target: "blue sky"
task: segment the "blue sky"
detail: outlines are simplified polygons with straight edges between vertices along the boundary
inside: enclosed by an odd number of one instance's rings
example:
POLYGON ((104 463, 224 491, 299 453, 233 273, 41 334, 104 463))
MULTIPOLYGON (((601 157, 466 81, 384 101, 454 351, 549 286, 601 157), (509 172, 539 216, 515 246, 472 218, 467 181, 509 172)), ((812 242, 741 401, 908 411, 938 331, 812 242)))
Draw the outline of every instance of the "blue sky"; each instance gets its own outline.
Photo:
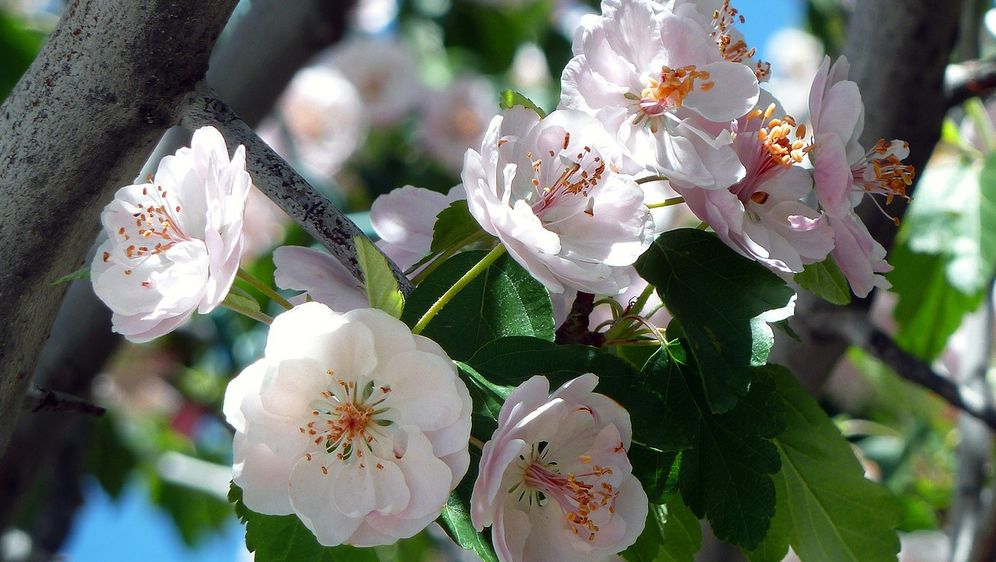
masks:
MULTIPOLYGON (((223 562, 240 560, 243 542, 243 530, 234 518, 223 534, 206 541, 195 550, 185 547, 169 518, 149 504, 147 490, 139 483, 131 483, 118 501, 111 501, 95 483, 89 482, 85 488, 85 503, 64 551, 69 562, 177 562, 223 562)), ((802 22, 804 1, 800 0, 741 0, 734 3, 746 17, 746 23, 740 27, 748 43, 762 49, 761 57, 766 58, 763 48, 769 35, 783 27, 798 25, 802 22)))

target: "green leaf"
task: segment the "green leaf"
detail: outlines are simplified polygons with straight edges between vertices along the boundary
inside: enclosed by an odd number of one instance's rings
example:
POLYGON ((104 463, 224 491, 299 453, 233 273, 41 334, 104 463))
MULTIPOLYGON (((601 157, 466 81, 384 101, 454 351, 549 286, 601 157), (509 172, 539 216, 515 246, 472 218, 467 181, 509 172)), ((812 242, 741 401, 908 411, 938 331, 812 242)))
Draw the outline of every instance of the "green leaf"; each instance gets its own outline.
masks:
POLYGON ((470 213, 466 199, 456 200, 437 215, 433 230, 433 235, 430 249, 431 253, 442 252, 456 245, 463 243, 484 232, 477 221, 470 213))
POLYGON ((915 253, 942 255, 948 282, 964 294, 971 295, 985 288, 996 269, 996 153, 986 158, 981 168, 975 165, 964 165, 959 162, 937 164, 928 168, 918 183, 917 194, 906 214, 900 239, 915 253))
MULTIPOLYGON (((555 335, 551 300, 547 289, 507 255, 500 258, 483 273, 473 280, 448 303, 423 330, 422 334, 440 344, 453 359, 465 360, 486 343, 505 336, 526 335, 552 341, 555 335)), ((487 252, 471 251, 455 255, 441 265, 426 278, 409 297, 401 319, 413 326, 431 305, 465 273, 481 260, 487 252)))
POLYGON ((500 95, 499 107, 504 110, 519 106, 532 110, 538 114, 541 119, 546 116, 544 110, 538 106, 528 98, 520 93, 506 88, 500 95))
POLYGON ((499 562, 490 539, 490 532, 486 531, 482 534, 475 529, 471 520, 469 508, 475 477, 479 470, 480 452, 475 449, 471 449, 471 462, 467 474, 448 499, 439 518, 439 522, 449 537, 464 549, 473 551, 485 562, 499 562))
POLYGON ((977 309, 985 295, 981 290, 973 295, 967 295, 950 285, 945 273, 944 258, 937 255, 913 253, 907 245, 899 245, 892 253, 890 260, 895 268, 889 275, 895 293, 900 297, 893 313, 900 326, 896 338, 901 347, 924 360, 932 360, 942 352, 949 338, 961 323, 963 316, 977 309))
POLYGON ((816 562, 864 562, 895 561, 900 545, 895 529, 899 521, 899 513, 889 493, 882 487, 864 478, 863 471, 850 446, 816 402, 812 400, 787 369, 773 369, 772 373, 778 393, 786 407, 787 428, 775 440, 782 462, 782 471, 775 477, 777 493, 777 513, 768 536, 759 550, 749 554, 752 562, 779 561, 790 545, 801 560, 816 562))
POLYGON ((674 498, 665 505, 651 505, 644 531, 634 544, 620 555, 629 562, 692 562, 701 545, 702 537, 699 521, 695 516, 679 498, 674 498))
POLYGON ((671 371, 670 376, 683 378, 698 410, 698 431, 695 446, 683 453, 679 485, 683 499, 698 517, 707 517, 717 538, 748 548, 755 548, 764 538, 775 510, 775 491, 771 476, 778 471, 780 464, 777 450, 769 440, 784 429, 783 406, 770 377, 770 367, 754 368, 750 391, 732 410, 723 414, 709 413, 694 367, 681 365, 671 371))
POLYGON ((325 547, 318 543, 315 537, 295 515, 275 516, 258 514, 248 509, 242 502, 242 490, 233 483, 229 493, 229 501, 235 504, 236 515, 246 526, 246 546, 249 551, 255 553, 256 562, 296 562, 305 560, 313 562, 380 562, 374 549, 369 548, 363 549, 349 546, 325 547))
POLYGON ((10 13, 0 10, 0 61, 4 62, 0 66, 0 102, 5 98, 29 66, 43 43, 46 35, 34 29, 31 25, 10 13))
POLYGON ((55 286, 76 280, 89 279, 90 277, 90 266, 84 266, 78 270, 63 276, 52 282, 50 286, 55 286))
POLYGON ((794 280, 798 285, 829 302, 838 305, 848 305, 851 301, 851 295, 849 285, 846 278, 832 256, 828 256, 823 262, 804 265, 804 271, 795 275, 794 280))
POLYGON ((761 265, 735 253, 713 235, 694 229, 678 229, 661 234, 651 247, 634 264, 642 277, 655 286, 668 308, 680 322, 692 353, 698 366, 710 409, 718 413, 729 411, 748 390, 750 383, 750 367, 764 364, 773 343, 773 334, 767 322, 783 319, 785 308, 795 294, 781 279, 761 265))
POLYGON ((397 318, 401 317, 405 302, 404 297, 400 290, 397 280, 383 253, 378 249, 365 236, 355 236, 354 241, 358 263, 363 273, 364 279, 364 287, 371 307, 379 309, 397 318))
POLYGON ((245 291, 235 287, 234 289, 229 291, 224 300, 223 304, 235 310, 242 312, 261 312, 261 308, 259 302, 245 291))
POLYGON ((681 462, 681 453, 669 452, 664 452, 639 443, 633 443, 627 454, 633 467, 633 473, 642 484, 651 504, 659 505, 669 502, 678 492, 678 484, 681 462))

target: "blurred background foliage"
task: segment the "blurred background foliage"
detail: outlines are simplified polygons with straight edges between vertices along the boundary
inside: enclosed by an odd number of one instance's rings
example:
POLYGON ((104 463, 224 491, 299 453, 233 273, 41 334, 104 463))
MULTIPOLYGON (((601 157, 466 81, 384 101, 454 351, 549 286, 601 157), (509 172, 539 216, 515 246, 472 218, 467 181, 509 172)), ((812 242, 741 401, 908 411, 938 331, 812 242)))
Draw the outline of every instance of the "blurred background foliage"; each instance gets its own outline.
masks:
MULTIPOLYGON (((508 87, 522 92, 549 111, 559 97, 559 73, 571 55, 571 35, 581 15, 598 9, 594 0, 361 0, 344 44, 362 36, 379 47, 392 44, 402 55, 392 58, 365 48, 359 58, 349 59, 338 44, 316 56, 311 69, 318 81, 295 80, 259 132, 363 227, 370 227, 366 213, 376 196, 408 183, 444 192, 459 181, 459 160, 444 157, 472 146, 497 108, 497 92, 508 87), (402 109, 390 120, 375 105, 384 99, 402 109), (377 77, 351 65, 384 68, 377 77)), ((122 344, 93 386, 94 399, 109 411, 91 424, 83 467, 85 502, 63 549, 76 560, 134 560, 129 541, 98 536, 127 529, 140 534, 156 521, 111 528, 113 506, 138 492, 146 501, 137 518, 164 513, 185 560, 207 559, 225 553, 232 561, 246 556, 227 496, 231 459, 231 434, 219 412, 227 380, 258 357, 265 342, 264 327, 220 309, 149 345, 122 344)), ((917 194, 891 255, 893 292, 879 292, 873 320, 919 357, 954 375, 965 344, 958 334, 965 316, 993 303, 990 294, 996 259, 996 158, 991 109, 977 99, 953 110, 934 159, 921 174, 917 194)), ((903 508, 904 560, 943 560, 947 540, 944 534, 956 486, 958 413, 925 390, 906 383, 859 348, 850 350, 829 385, 823 402, 862 459, 868 476, 887 485, 903 508)), ((777 4, 800 14, 798 21, 784 14, 780 25, 797 25, 810 35, 764 33, 757 39, 771 41, 760 52, 774 63, 772 87, 789 107, 792 90, 804 100, 793 111, 803 121, 808 84, 823 53, 839 56, 844 42, 850 2, 836 0, 789 0, 777 4)), ((53 28, 63 4, 57 1, 0 0, 0 99, 7 95, 53 28)), ((271 280, 274 268, 267 251, 277 244, 309 245, 312 241, 266 201, 256 204, 248 269, 260 279, 271 280)), ((432 531, 356 559, 428 560, 464 556, 432 531)), ((0 540, 0 558, 14 559, 44 513, 29 493, 19 510, 16 529, 7 530, 0 540)), ((985 2, 969 31, 979 38, 976 57, 993 55, 996 12, 985 2)), ((773 20, 766 1, 735 1, 746 17, 749 40, 752 20, 773 20)), ((264 303, 252 287, 240 287, 264 303)), ((160 560, 151 550, 143 559, 160 560)))

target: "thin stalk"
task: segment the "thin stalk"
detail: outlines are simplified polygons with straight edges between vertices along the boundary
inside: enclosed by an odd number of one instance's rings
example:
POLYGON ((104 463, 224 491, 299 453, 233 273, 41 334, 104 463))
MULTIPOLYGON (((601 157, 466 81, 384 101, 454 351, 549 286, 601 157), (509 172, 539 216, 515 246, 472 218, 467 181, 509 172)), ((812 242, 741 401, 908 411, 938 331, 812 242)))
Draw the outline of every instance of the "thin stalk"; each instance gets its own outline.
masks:
POLYGON ((293 309, 293 305, 272 288, 255 277, 240 267, 237 273, 238 278, 244 281, 254 288, 258 290, 271 300, 287 310, 293 309))
POLYGON ((493 249, 468 271, 429 308, 412 329, 413 334, 419 334, 426 326, 439 312, 448 303, 464 288, 480 274, 484 271, 500 257, 505 253, 505 247, 500 244, 493 249))
POLYGON ((479 449, 482 450, 484 446, 484 442, 470 435, 469 439, 469 443, 479 449))
POLYGON ((411 279, 415 285, 420 284, 423 280, 443 263, 443 262, 466 246, 489 237, 488 233, 481 231, 473 233, 451 245, 440 253, 420 272, 416 276, 411 279))
POLYGON ((666 198, 663 202, 648 204, 646 208, 650 209, 663 208, 676 205, 682 204, 685 202, 684 198, 679 196, 680 197, 666 198))
MULTIPOLYGON (((632 311, 637 314, 641 314, 644 307, 653 293, 655 289, 653 285, 648 283, 647 287, 644 290, 637 298, 633 304, 632 311)), ((649 314, 644 316, 649 317, 649 314)))
POLYGON ((641 184, 659 181, 667 181, 668 177, 657 175, 654 176, 650 176, 641 178, 635 180, 637 184, 641 184))
POLYGON ((248 309, 244 309, 233 305, 227 302, 222 302, 221 306, 252 319, 267 325, 272 324, 273 318, 262 312, 248 309))

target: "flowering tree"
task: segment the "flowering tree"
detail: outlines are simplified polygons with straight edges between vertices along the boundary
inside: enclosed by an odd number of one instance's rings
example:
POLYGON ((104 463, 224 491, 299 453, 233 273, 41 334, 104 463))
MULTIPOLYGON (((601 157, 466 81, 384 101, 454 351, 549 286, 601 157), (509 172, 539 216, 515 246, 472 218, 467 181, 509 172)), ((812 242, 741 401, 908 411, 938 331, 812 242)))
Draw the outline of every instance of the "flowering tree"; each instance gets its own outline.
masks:
MULTIPOLYGON (((875 237, 893 202, 909 200, 930 134, 867 139, 880 130, 845 57, 822 57, 804 83, 793 86, 805 117, 793 117, 770 83, 776 67, 760 59, 739 30, 745 16, 727 1, 606 0, 575 23, 561 66, 552 68, 560 94, 538 103, 512 88, 488 100, 490 83, 465 75, 427 107, 415 143, 438 167, 422 174, 422 185, 383 189, 370 206, 366 235, 311 183, 331 183, 361 143, 341 130, 365 131, 384 147, 399 144, 392 131, 427 95, 413 70, 415 61, 395 43, 355 37, 336 47, 325 65, 300 73, 277 106, 279 121, 259 125, 259 135, 224 101, 222 77, 200 82, 209 50, 235 2, 185 12, 171 3, 120 12, 122 25, 150 35, 162 22, 195 39, 188 51, 167 41, 125 69, 155 83, 142 65, 185 74, 153 95, 101 91, 106 68, 88 56, 124 49, 129 39, 104 46, 94 15, 117 13, 108 2, 71 3, 43 55, 4 105, 4 125, 14 140, 28 121, 47 120, 52 109, 33 102, 41 94, 64 110, 101 120, 101 109, 119 104, 130 109, 97 130, 106 144, 119 130, 128 133, 104 169, 52 150, 76 139, 69 125, 54 125, 54 139, 31 139, 14 159, 15 143, 0 144, 13 187, 23 187, 41 173, 15 161, 45 159, 60 181, 92 180, 82 208, 95 211, 99 204, 103 234, 87 267, 67 277, 88 278, 96 295, 111 311, 111 330, 138 344, 171 336, 211 315, 232 327, 218 330, 233 361, 223 389, 206 405, 233 430, 229 499, 245 525, 247 546, 259 560, 352 559, 376 555, 369 549, 415 541, 434 521, 454 543, 485 560, 692 560, 702 543, 699 520, 751 560, 783 560, 790 548, 802 560, 895 560, 906 523, 889 490, 867 476, 848 439, 806 390, 807 372, 794 373, 773 359, 796 348, 795 370, 809 359, 797 349, 829 339, 867 348, 957 407, 994 425, 984 381, 972 396, 932 371, 922 360, 933 359, 992 278, 982 227, 969 242, 982 258, 958 269, 942 242, 907 233, 899 246, 901 263, 912 262, 908 252, 940 256, 950 283, 963 292, 956 314, 933 326, 926 341, 915 328, 932 322, 920 312, 896 312, 902 325, 899 344, 860 318, 863 300, 834 317, 828 305, 847 305, 893 284, 902 305, 918 295, 954 298, 932 285, 924 294, 886 260, 892 236, 875 237), (135 183, 123 179, 168 124, 193 132, 186 146, 164 146, 135 183), (55 55, 82 53, 78 69, 56 80, 44 77, 55 55), (93 74, 98 104, 63 102, 77 81, 93 74), (296 224, 292 245, 256 241, 288 215, 296 224), (343 89, 333 100, 314 95, 316 89, 343 89)), ((18 403, 53 309, 51 282, 19 292, 8 301, 11 327, 0 336, 7 361, 0 404, 18 403)), ((10 272, 4 272, 2 291, 21 278, 69 272, 97 226, 96 211, 57 232, 67 243, 44 257, 40 275, 33 261, 47 239, 9 251, 10 272)), ((948 135, 968 160, 993 147, 992 123, 977 106, 973 130, 948 135)), ((914 205, 909 220, 938 227, 930 209, 914 205)), ((51 211, 64 212, 81 200, 58 197, 51 211)), ((38 201, 3 185, 11 201, 38 201)), ((356 175, 391 165, 376 159, 356 175)), ((6 213, 3 234, 18 227, 6 213)), ((30 216, 32 232, 49 223, 30 216)), ((13 427, 0 418, 4 442, 13 427)))

